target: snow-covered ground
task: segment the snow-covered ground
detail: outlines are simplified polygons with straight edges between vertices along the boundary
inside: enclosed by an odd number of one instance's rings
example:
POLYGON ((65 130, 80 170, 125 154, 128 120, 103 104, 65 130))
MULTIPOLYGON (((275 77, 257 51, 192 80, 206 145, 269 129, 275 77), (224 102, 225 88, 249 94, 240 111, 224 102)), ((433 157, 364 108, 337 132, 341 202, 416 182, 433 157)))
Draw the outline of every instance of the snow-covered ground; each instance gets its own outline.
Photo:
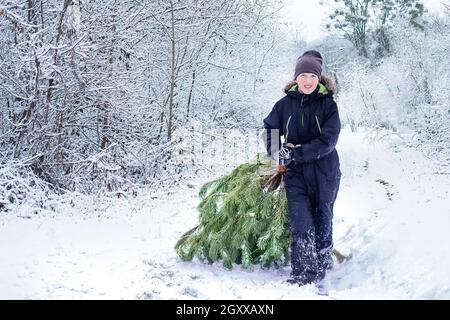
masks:
POLYGON ((388 148, 388 144, 396 141, 381 139, 371 142, 365 141, 363 133, 353 133, 343 130, 338 147, 343 175, 335 209, 334 231, 335 247, 344 253, 351 255, 351 259, 335 267, 328 276, 331 285, 328 296, 319 295, 315 286, 296 287, 286 284, 290 268, 266 270, 256 266, 250 269, 244 269, 238 266, 229 271, 220 264, 207 265, 198 261, 182 262, 175 253, 174 246, 179 237, 186 231, 197 224, 198 191, 204 180, 197 180, 171 194, 142 194, 130 199, 122 198, 102 204, 95 196, 73 199, 85 203, 58 207, 57 214, 53 212, 34 214, 25 206, 0 215, 0 299, 398 299, 450 299, 450 293, 450 225, 449 172, 439 171, 420 153, 405 148, 388 148), (94 207, 103 209, 99 211, 89 210, 94 207))

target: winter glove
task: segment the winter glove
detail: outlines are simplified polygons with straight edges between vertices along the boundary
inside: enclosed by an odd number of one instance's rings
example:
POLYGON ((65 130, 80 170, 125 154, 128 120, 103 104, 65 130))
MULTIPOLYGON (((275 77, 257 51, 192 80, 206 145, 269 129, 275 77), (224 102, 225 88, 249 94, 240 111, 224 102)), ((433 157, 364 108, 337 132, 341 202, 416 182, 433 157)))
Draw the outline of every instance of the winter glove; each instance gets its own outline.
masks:
POLYGON ((295 145, 291 143, 283 143, 282 147, 280 148, 279 155, 280 159, 284 160, 288 162, 293 160, 294 158, 294 149, 299 147, 302 145, 300 144, 295 145))
POLYGON ((292 143, 283 143, 279 151, 279 155, 280 159, 285 160, 292 160, 293 156, 293 152, 294 146, 292 143))

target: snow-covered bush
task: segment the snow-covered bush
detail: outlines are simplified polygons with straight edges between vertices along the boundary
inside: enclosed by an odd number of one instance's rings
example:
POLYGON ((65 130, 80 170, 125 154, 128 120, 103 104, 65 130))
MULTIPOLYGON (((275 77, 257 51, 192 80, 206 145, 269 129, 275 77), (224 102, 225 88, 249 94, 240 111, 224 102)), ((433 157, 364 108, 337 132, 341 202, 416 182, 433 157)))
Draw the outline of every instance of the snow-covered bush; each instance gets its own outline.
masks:
POLYGON ((399 19, 390 36, 392 41, 392 54, 379 62, 376 67, 362 66, 358 64, 350 64, 344 75, 344 87, 339 99, 342 121, 354 127, 363 126, 379 129, 387 129, 402 135, 407 144, 421 148, 426 154, 444 159, 450 159, 450 140, 449 136, 450 128, 450 61, 448 57, 450 53, 450 24, 449 20, 435 19, 428 23, 424 32, 420 32, 412 28, 405 22, 399 19))
POLYGON ((14 161, 7 163, 1 163, 0 168, 0 211, 7 210, 14 206, 23 204, 25 202, 29 203, 33 207, 37 209, 43 207, 49 194, 55 193, 52 186, 38 178, 27 164, 23 162, 14 161))

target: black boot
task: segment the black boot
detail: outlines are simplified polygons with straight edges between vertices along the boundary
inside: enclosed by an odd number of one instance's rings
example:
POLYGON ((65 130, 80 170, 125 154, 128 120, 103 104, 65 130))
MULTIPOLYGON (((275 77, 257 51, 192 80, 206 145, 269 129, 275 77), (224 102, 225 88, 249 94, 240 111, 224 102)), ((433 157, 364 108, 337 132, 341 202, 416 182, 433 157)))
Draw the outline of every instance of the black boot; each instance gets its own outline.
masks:
POLYGON ((298 277, 292 277, 288 279, 287 278, 286 282, 291 285, 296 285, 301 286, 313 283, 315 281, 308 279, 306 279, 298 277))

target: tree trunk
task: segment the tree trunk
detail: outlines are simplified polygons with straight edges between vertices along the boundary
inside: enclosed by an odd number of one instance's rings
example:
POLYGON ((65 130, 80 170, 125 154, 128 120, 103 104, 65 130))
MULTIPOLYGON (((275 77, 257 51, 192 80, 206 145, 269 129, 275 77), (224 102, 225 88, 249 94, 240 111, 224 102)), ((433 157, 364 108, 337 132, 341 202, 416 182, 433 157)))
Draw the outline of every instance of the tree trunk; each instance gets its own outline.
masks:
POLYGON ((192 77, 191 86, 189 93, 187 105, 186 116, 186 122, 187 122, 189 118, 190 106, 191 104, 194 87, 195 81, 195 74, 196 76, 195 69, 192 73, 192 77))
POLYGON ((173 108, 175 80, 176 56, 176 49, 175 28, 175 24, 174 5, 173 0, 170 1, 171 13, 171 72, 169 101, 168 112, 168 141, 172 140, 171 139, 172 133, 173 127, 172 129, 173 123, 173 108))

